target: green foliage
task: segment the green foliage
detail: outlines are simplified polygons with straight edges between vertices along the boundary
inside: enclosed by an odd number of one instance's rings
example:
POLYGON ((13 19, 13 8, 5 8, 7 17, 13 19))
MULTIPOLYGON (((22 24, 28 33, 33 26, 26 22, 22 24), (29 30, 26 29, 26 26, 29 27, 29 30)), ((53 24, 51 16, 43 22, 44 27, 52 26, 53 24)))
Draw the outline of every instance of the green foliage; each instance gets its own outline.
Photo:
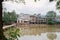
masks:
POLYGON ((60 9, 60 0, 58 0, 56 4, 56 8, 59 9, 60 9))
POLYGON ((19 1, 15 0, 16 4, 17 3, 23 2, 21 3, 25 4, 25 0, 17 0, 19 1))
POLYGON ((49 11, 46 16, 47 16, 48 22, 47 20, 48 24, 55 24, 55 21, 54 20, 56 16, 56 13, 53 11, 49 11))
POLYGON ((54 0, 49 0, 51 2, 54 0))
POLYGON ((34 0, 34 2, 41 1, 39 0, 34 0))
POLYGON ((9 31, 9 35, 8 40, 13 40, 17 39, 18 40, 18 37, 20 37, 20 30, 18 28, 14 29, 15 28, 10 28, 9 31))
POLYGON ((17 20, 17 16, 14 11, 10 13, 8 13, 10 17, 10 21, 15 22, 17 20))
POLYGON ((2 14, 2 18, 3 24, 9 24, 13 23, 17 21, 17 16, 15 12, 16 11, 11 11, 13 12, 5 12, 2 14))
POLYGON ((9 21, 9 17, 8 13, 4 12, 4 17, 3 15, 2 20, 4 23, 8 23, 9 21))
POLYGON ((52 25, 56 23, 55 22, 53 19, 48 19, 48 24, 52 25))
POLYGON ((51 19, 56 17, 56 13, 53 11, 49 11, 47 14, 47 18, 51 18, 51 19))
POLYGON ((33 0, 36 2, 38 0, 33 0))
MULTIPOLYGON (((60 12, 59 8, 60 10, 60 0, 55 0, 57 1, 56 6, 56 7, 60 12)), ((49 0, 49 2, 55 1, 53 0, 49 0)), ((37 2, 37 0, 33 0, 35 1, 33 2, 37 2)), ((39 1, 41 0, 38 0, 39 1)))
POLYGON ((52 25, 56 23, 52 21, 50 21, 49 20, 48 24, 52 25))
POLYGON ((60 24, 60 22, 56 22, 56 24, 60 24))

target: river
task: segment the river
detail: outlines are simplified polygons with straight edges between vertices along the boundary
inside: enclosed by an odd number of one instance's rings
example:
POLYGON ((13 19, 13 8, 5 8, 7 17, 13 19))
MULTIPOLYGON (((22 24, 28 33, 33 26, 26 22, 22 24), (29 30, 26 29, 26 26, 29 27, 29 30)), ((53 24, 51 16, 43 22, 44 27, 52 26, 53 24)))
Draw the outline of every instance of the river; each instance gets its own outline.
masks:
POLYGON ((36 34, 38 35, 25 35, 20 37, 19 40, 60 40, 60 32, 56 32, 50 33, 52 32, 48 33, 49 32, 45 33, 41 33, 41 35, 36 34), (49 34, 50 38, 48 36, 49 34))
POLYGON ((21 38, 20 36, 19 40, 60 40, 60 25, 36 25, 38 24, 34 25, 35 24, 31 25, 33 24, 29 25, 25 25, 20 27, 21 33, 21 38), (29 26, 29 27, 28 28, 28 26, 29 26))

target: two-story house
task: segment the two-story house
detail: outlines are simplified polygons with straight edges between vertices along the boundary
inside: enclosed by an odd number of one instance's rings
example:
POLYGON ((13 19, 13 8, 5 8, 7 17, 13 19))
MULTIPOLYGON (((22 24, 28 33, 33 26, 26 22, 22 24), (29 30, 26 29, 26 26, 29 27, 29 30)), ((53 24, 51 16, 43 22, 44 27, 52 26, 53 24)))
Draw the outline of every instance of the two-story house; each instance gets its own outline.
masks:
POLYGON ((30 15, 29 14, 25 14, 21 13, 20 15, 19 13, 19 16, 17 20, 17 23, 29 23, 30 17, 30 15))

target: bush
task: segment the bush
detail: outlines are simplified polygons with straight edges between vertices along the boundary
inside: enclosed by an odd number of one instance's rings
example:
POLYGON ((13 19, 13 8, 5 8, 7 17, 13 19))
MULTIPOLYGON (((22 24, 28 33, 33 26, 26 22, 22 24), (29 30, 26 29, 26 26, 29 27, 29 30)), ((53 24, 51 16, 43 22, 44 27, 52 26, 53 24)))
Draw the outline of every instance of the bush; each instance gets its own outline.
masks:
POLYGON ((52 25, 56 23, 54 21, 50 21, 49 20, 48 24, 52 25))
POLYGON ((56 24, 60 24, 60 22, 56 22, 56 24))
POLYGON ((17 39, 18 40, 18 37, 20 37, 20 30, 17 28, 10 28, 9 31, 9 35, 8 40, 13 40, 17 39))
POLYGON ((5 12, 1 15, 3 15, 2 18, 3 24, 6 25, 14 23, 17 21, 17 16, 15 12, 16 11, 11 11, 13 12, 5 12))

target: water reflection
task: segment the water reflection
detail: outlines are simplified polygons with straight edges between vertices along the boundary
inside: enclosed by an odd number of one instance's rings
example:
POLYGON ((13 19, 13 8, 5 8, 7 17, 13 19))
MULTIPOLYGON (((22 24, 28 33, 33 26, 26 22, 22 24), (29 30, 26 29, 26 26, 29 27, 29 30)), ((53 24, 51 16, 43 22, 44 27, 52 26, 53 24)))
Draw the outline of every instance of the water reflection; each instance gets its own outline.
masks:
MULTIPOLYGON (((22 25, 18 28, 20 28, 21 36, 19 39, 20 40, 60 40, 60 25, 45 25, 41 24, 43 25, 39 24, 34 25, 34 23, 32 26, 32 24, 28 25, 22 25), (52 34, 52 32, 53 32, 53 33, 52 34)), ((5 34, 7 34, 6 31, 5 34)))
POLYGON ((19 40, 60 40, 60 32, 52 32, 54 33, 50 32, 51 33, 47 32, 45 33, 41 33, 41 35, 25 35, 20 37, 19 40))
POLYGON ((57 38, 57 34, 53 33, 48 33, 47 36, 49 40, 53 40, 57 38))

